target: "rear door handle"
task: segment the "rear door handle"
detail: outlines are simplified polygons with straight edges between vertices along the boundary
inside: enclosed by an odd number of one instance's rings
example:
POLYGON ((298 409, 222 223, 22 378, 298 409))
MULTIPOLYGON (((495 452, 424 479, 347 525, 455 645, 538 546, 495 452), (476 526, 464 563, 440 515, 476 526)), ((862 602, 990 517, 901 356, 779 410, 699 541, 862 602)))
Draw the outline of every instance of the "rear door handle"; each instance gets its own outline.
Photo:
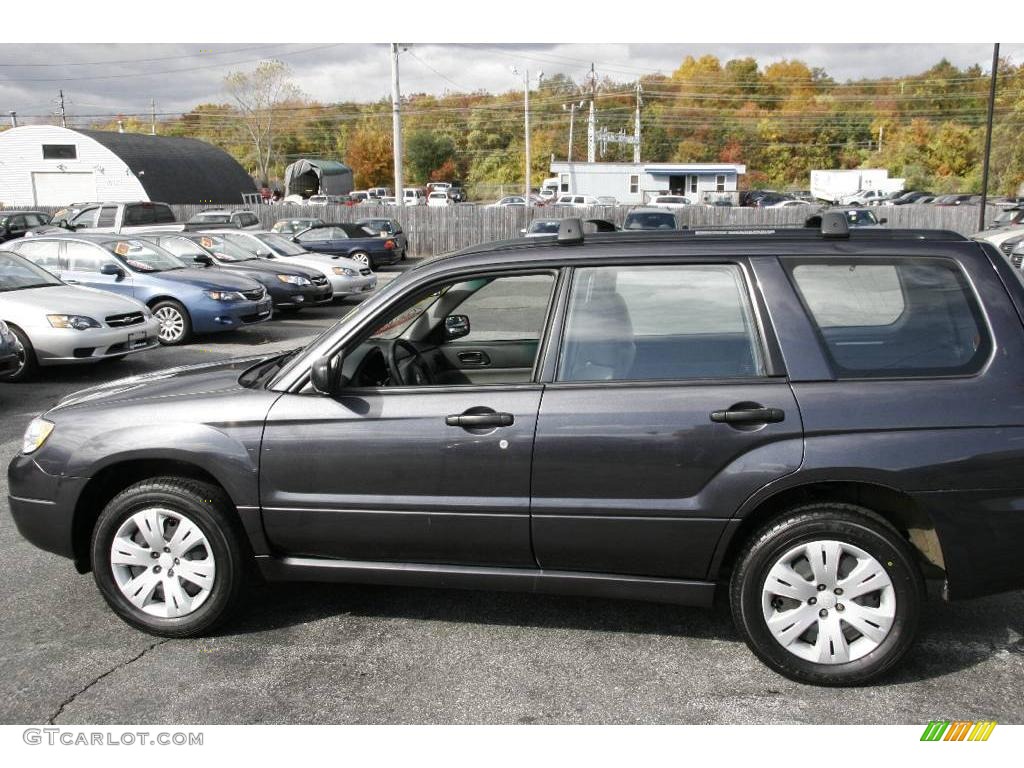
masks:
POLYGON ((446 425, 455 426, 466 428, 499 427, 506 427, 514 424, 514 417, 511 413, 493 412, 491 413, 481 413, 450 415, 446 417, 446 425))
POLYGON ((783 409, 775 408, 758 407, 754 408, 742 408, 711 412, 710 420, 715 423, 738 424, 763 423, 776 423, 784 421, 785 415, 783 409))
POLYGON ((63 282, 74 285, 75 284, 79 284, 80 282, 79 280, 67 278, 63 278, 63 282))

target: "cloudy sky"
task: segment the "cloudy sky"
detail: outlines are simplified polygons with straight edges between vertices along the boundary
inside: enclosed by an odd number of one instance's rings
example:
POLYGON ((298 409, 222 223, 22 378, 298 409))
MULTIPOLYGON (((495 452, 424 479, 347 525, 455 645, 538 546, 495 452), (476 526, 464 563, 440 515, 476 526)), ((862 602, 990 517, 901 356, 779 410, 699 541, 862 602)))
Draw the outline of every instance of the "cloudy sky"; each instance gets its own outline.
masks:
MULTIPOLYGON (((345 100, 374 100, 390 94, 390 59, 387 45, 346 43, 212 44, 68 44, 40 45, 0 44, 0 115, 15 110, 25 122, 41 120, 54 111, 58 89, 63 89, 69 114, 77 116, 148 112, 150 99, 155 99, 158 113, 171 114, 186 110, 199 103, 225 101, 221 82, 228 71, 249 69, 262 59, 277 58, 291 65, 296 83, 312 98, 325 102, 345 100)), ((404 93, 486 89, 493 91, 510 90, 518 85, 509 67, 565 74, 580 82, 593 60, 599 75, 626 82, 646 73, 670 73, 686 55, 712 54, 722 59, 753 56, 763 65, 785 58, 799 58, 813 67, 822 67, 838 80, 916 74, 944 57, 960 67, 979 63, 987 71, 992 57, 989 44, 673 44, 651 43, 615 44, 497 44, 489 45, 414 44, 401 58, 402 89, 404 93)), ((1018 64, 1024 62, 1024 44, 1004 44, 1000 53, 1018 64)))

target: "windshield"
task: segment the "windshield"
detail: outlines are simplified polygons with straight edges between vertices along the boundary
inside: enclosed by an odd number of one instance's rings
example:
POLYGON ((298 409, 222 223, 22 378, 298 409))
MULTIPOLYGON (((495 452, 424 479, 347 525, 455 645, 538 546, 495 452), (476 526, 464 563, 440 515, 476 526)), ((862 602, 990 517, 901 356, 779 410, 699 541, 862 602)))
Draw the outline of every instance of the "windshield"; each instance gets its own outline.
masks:
POLYGON ((269 246, 275 252, 279 255, 286 256, 293 256, 308 253, 302 247, 281 235, 264 233, 256 235, 258 239, 269 246))
POLYGON ((226 223, 230 222, 230 214, 210 213, 196 214, 190 221, 192 222, 209 223, 226 223))
POLYGON ((531 225, 529 232, 535 234, 558 234, 560 221, 534 221, 531 225))
POLYGON ((8 252, 0 252, 0 292, 4 292, 57 285, 62 285, 62 281, 44 269, 15 254, 8 252))
POLYGON ((402 334, 406 328, 424 312, 447 290, 449 286, 422 297, 414 304, 374 330, 368 338, 391 340, 396 338, 402 334))
POLYGON ((632 213, 627 216, 624 226, 626 230, 665 229, 675 229, 675 217, 670 213, 632 213))
POLYGON ((873 225, 878 223, 874 213, 870 211, 856 210, 848 210, 846 213, 849 223, 857 225, 873 225))
POLYGON ((227 262, 241 262, 255 259, 255 243, 250 247, 246 247, 234 241, 223 235, 204 234, 191 238, 204 248, 213 254, 216 259, 227 262))
POLYGON ((1017 217, 1021 215, 1021 209, 1008 209, 1002 211, 995 216, 994 223, 998 224, 1012 223, 1017 217))
POLYGON ((154 244, 136 239, 111 241, 104 243, 103 247, 118 257, 128 266, 137 271, 149 273, 167 271, 186 268, 186 264, 180 260, 168 251, 154 244))

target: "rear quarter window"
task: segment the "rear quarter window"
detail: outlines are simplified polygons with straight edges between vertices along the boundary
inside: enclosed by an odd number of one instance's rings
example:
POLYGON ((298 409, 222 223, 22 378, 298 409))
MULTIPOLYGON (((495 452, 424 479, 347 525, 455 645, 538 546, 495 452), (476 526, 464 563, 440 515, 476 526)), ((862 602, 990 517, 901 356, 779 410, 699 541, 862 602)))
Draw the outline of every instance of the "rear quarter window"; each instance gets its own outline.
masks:
POLYGON ((974 292, 956 263, 945 259, 895 259, 891 261, 860 261, 794 262, 789 264, 791 278, 816 329, 836 375, 842 378, 877 378, 970 375, 980 371, 993 349, 991 338, 974 292))

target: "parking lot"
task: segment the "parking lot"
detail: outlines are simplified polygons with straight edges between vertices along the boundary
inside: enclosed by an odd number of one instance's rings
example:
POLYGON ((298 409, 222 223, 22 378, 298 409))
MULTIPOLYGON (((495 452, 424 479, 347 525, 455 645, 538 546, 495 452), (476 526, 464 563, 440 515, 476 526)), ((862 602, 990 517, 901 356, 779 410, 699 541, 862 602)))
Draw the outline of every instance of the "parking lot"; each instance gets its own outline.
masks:
MULTIPOLYGON (((922 723, 938 718, 1024 722, 1024 592, 949 605, 931 600, 920 642, 895 675, 872 687, 840 691, 802 686, 777 676, 756 660, 739 639, 724 607, 709 611, 643 603, 514 594, 339 585, 272 585, 252 589, 243 611, 216 636, 195 640, 160 640, 131 629, 108 610, 89 576, 77 576, 70 562, 32 547, 18 536, 7 509, 0 516, 0 561, 6 586, 0 594, 0 664, 0 722, 109 723, 922 723)), ((62 395, 93 384, 160 368, 295 346, 317 334, 352 306, 341 303, 228 334, 201 338, 187 347, 159 349, 114 363, 45 372, 38 382, 0 387, 0 456, 5 462, 18 451, 25 424, 62 395)), ((0 480, 0 496, 6 498, 6 474, 0 480)))

